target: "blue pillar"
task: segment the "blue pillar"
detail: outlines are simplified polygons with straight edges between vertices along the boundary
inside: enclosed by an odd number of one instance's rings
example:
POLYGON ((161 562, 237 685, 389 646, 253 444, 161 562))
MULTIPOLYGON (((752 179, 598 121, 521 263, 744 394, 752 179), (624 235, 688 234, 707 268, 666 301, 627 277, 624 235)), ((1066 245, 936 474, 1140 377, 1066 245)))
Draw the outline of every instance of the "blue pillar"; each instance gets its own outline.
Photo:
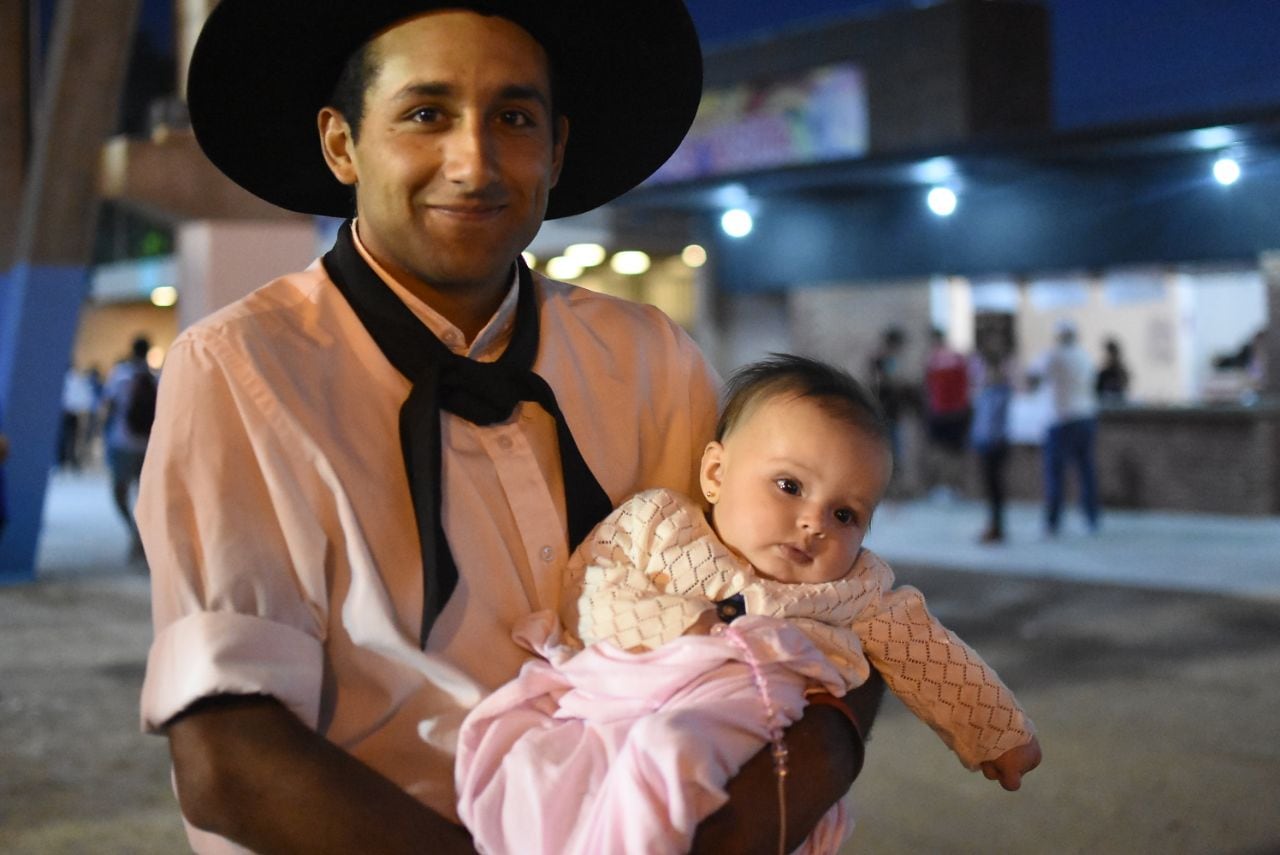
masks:
POLYGON ((0 584, 33 580, 46 490, 55 460, 63 383, 79 321, 79 315, 90 284, 89 270, 82 266, 36 265, 21 262, 0 279, 0 404, 3 408, 4 430, 10 440, 10 455, 5 465, 8 496, 9 522, 0 541, 0 584))

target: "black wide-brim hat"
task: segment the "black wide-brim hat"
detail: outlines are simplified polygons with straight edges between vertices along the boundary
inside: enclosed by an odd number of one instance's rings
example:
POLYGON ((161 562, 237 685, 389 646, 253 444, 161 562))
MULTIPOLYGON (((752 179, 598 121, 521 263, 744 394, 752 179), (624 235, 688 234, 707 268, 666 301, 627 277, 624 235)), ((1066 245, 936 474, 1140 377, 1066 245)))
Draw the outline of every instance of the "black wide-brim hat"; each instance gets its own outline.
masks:
POLYGON ((297 212, 342 217, 353 214, 351 190, 334 179, 323 158, 316 121, 318 111, 328 104, 346 59, 374 35, 397 22, 437 9, 470 9, 507 18, 523 27, 544 46, 557 76, 556 109, 569 117, 570 131, 562 173, 549 197, 547 219, 569 216, 596 208, 638 185, 670 157, 691 125, 701 96, 702 60, 697 34, 682 0, 229 0, 222 0, 208 17, 195 47, 188 77, 188 103, 194 134, 208 158, 236 183, 273 204, 297 212))

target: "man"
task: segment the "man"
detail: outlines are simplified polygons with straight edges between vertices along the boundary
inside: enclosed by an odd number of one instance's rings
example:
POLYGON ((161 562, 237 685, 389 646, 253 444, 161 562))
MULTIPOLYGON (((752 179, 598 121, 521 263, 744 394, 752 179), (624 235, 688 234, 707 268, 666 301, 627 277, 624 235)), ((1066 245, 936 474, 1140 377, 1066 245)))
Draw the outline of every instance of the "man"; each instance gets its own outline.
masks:
POLYGON ((904 378, 903 353, 906 343, 906 334, 900 326, 890 326, 883 330, 880 344, 870 360, 870 370, 871 384, 890 428, 892 453, 897 464, 895 471, 902 465, 902 420, 906 409, 913 404, 914 391, 904 378))
POLYGON ((1100 512, 1096 486, 1095 442, 1097 427, 1094 387, 1094 364, 1078 342, 1075 323, 1065 319, 1058 322, 1055 329, 1056 345, 1044 355, 1031 373, 1033 377, 1048 386, 1050 418, 1043 449, 1045 480, 1045 535, 1055 537, 1060 527, 1066 469, 1069 463, 1077 472, 1081 506, 1089 532, 1097 532, 1100 512))
MULTIPOLYGON (((141 704, 145 727, 169 736, 178 792, 193 844, 202 851, 314 852, 471 851, 469 836, 455 823, 452 765, 456 728, 479 698, 514 675, 528 655, 509 638, 516 618, 556 604, 561 569, 573 545, 612 503, 642 487, 693 488, 697 461, 715 418, 715 381, 690 340, 657 310, 585 292, 532 274, 517 259, 545 216, 568 216, 600 205, 644 179, 671 154, 691 121, 700 93, 700 55, 693 27, 680 0, 629 0, 605 4, 494 2, 223 0, 208 20, 193 57, 188 94, 193 126, 204 150, 231 178, 269 201, 304 212, 349 216, 332 251, 305 271, 283 277, 185 332, 170 350, 138 513, 152 573, 156 633, 141 704)), ((788 739, 809 772, 791 786, 790 814, 801 836, 856 775, 862 744, 839 710, 817 703, 788 739)), ((737 815, 775 811, 770 761, 764 754, 738 776, 729 807, 703 826, 734 848, 734 831, 759 844, 737 815)))
POLYGON ((129 532, 131 557, 141 557, 141 545, 133 513, 133 488, 139 481, 148 444, 148 433, 131 415, 131 409, 137 406, 136 395, 155 395, 154 379, 146 359, 152 345, 146 336, 137 336, 131 344, 130 356, 114 366, 104 388, 106 411, 104 430, 105 453, 111 478, 113 500, 129 532))

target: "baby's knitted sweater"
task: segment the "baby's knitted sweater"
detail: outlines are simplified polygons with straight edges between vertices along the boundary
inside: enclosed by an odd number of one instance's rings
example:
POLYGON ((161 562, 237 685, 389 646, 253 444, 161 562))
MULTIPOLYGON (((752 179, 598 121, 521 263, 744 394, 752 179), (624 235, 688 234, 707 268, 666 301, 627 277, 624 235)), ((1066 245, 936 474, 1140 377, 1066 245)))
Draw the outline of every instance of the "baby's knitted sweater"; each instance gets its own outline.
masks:
POLYGON ((573 555, 567 570, 561 618, 568 632, 588 645, 607 640, 621 649, 654 648, 682 635, 713 604, 741 593, 748 613, 786 619, 801 629, 840 672, 849 690, 865 681, 874 665, 893 692, 921 719, 931 726, 970 770, 1033 738, 1034 726, 1006 686, 978 654, 928 612, 922 594, 910 585, 893 589, 894 574, 882 559, 864 548, 849 575, 830 583, 783 583, 760 577, 717 538, 700 507, 685 496, 666 490, 650 490, 631 497, 595 529, 573 555))

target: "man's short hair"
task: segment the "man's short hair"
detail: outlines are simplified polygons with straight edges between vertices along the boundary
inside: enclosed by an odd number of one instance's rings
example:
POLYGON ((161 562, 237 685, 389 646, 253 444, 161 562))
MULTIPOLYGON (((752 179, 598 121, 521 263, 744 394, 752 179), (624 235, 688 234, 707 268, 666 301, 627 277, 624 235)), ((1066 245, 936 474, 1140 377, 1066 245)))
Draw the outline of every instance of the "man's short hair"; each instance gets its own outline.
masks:
POLYGON ((350 128, 353 141, 357 141, 364 113, 365 94, 378 74, 381 66, 372 49, 371 42, 366 42, 347 58, 330 99, 330 105, 342 115, 350 128))
POLYGON ((145 359, 151 348, 151 344, 147 336, 139 335, 133 341, 131 345, 131 353, 134 359, 145 359))
POLYGON ((766 359, 747 365, 735 372, 726 384, 724 407, 717 426, 716 439, 721 441, 752 414, 763 403, 780 395, 813 400, 829 414, 870 435, 883 443, 887 451, 891 446, 891 434, 881 408, 873 396, 849 373, 835 366, 802 356, 773 353, 766 359))

